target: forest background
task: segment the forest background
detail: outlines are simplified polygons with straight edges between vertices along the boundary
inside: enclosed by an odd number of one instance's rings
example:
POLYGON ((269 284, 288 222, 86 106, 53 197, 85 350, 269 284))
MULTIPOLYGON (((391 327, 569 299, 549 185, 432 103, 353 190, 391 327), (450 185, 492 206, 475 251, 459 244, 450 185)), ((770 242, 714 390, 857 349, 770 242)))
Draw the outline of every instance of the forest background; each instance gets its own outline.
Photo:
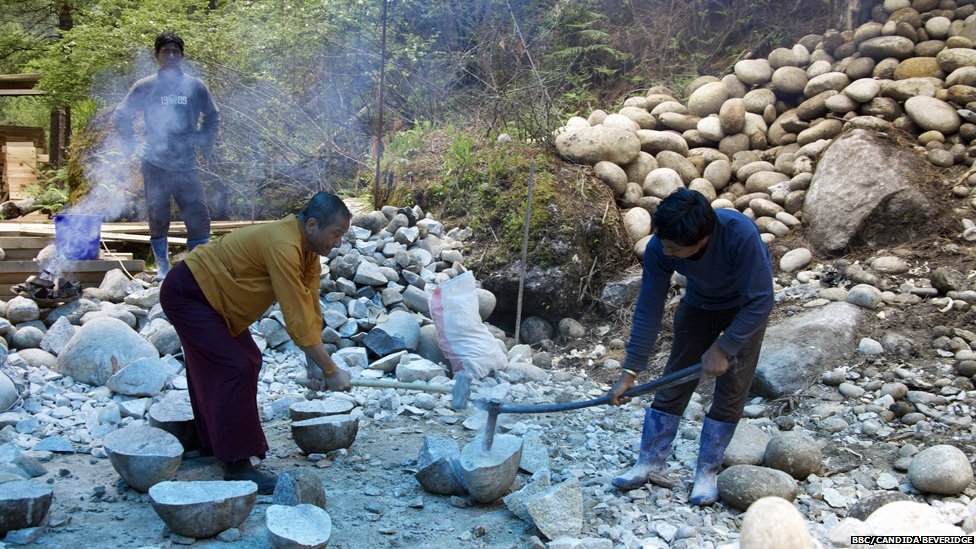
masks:
POLYGON ((515 156, 544 154, 552 132, 570 116, 619 105, 628 95, 661 84, 680 93, 688 82, 703 74, 723 75, 738 59, 760 56, 809 32, 850 27, 853 12, 865 9, 854 0, 386 0, 199 0, 5 0, 0 15, 0 73, 40 72, 43 96, 0 99, 0 125, 47 126, 52 109, 71 110, 72 138, 65 165, 46 168, 33 194, 53 212, 103 184, 115 195, 133 195, 116 217, 138 219, 141 188, 113 139, 107 116, 136 80, 153 72, 152 45, 155 35, 168 30, 186 38, 187 71, 205 79, 222 113, 220 137, 214 158, 203 167, 215 219, 273 218, 291 210, 311 191, 325 189, 362 198, 375 204, 420 201, 432 209, 476 186, 526 173, 524 162, 491 146, 503 132, 523 147, 515 156), (441 144, 425 172, 422 192, 397 189, 411 180, 411 159, 433 143, 441 144), (379 171, 375 159, 385 149, 379 171))

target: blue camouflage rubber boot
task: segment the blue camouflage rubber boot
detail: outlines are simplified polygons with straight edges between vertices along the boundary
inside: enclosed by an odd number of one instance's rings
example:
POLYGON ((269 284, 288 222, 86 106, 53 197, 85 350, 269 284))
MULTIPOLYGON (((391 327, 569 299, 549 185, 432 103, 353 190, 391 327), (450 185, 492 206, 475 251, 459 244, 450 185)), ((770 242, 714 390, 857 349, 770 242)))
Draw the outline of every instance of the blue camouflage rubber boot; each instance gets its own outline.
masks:
POLYGON ((738 423, 727 423, 714 420, 705 416, 700 441, 700 448, 694 483, 690 499, 691 503, 701 506, 707 506, 713 504, 718 498, 717 476, 727 448, 734 434, 738 423))
POLYGON ((670 446, 676 435, 681 416, 674 415, 648 407, 644 419, 640 449, 637 461, 628 472, 613 479, 612 485, 626 492, 641 487, 647 483, 651 475, 664 475, 667 471, 666 460, 670 452, 670 446))
POLYGON ((187 245, 188 251, 192 251, 196 247, 208 243, 210 240, 208 236, 203 238, 191 240, 188 240, 187 245))
POLYGON ((162 281, 168 273, 170 269, 170 265, 168 253, 168 239, 165 237, 152 238, 150 241, 153 253, 157 266, 157 272, 154 280, 158 282, 162 281))

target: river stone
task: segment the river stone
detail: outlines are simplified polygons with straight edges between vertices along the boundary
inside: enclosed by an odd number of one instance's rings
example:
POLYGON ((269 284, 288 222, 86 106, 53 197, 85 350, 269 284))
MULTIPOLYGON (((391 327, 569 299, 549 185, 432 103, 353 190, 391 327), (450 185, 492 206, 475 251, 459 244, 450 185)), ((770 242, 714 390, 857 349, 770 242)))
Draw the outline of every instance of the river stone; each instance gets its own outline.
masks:
POLYGON ((19 397, 19 393, 14 383, 6 373, 0 371, 0 411, 4 411, 10 409, 17 401, 19 397))
POLYGON ((636 241, 651 233, 651 214, 644 208, 637 207, 629 209, 623 216, 623 224, 626 232, 632 241, 636 241))
POLYGON ((111 432, 103 438, 104 449, 112 465, 125 482, 134 489, 144 493, 157 483, 172 479, 181 462, 184 449, 177 438, 164 430, 149 426, 133 425, 111 432))
POLYGON ((328 513, 323 509, 313 505, 301 504, 296 506, 272 505, 266 510, 266 524, 270 546, 276 549, 319 549, 327 547, 331 536, 332 522, 328 513))
MULTIPOLYGON (((626 174, 626 182, 642 183, 648 174, 654 169, 658 167, 655 157, 649 153, 641 151, 636 159, 632 162, 623 167, 626 174)), ((626 184, 622 193, 626 192, 626 184)))
POLYGON ((749 59, 736 62, 733 69, 736 76, 743 82, 749 85, 758 86, 765 84, 772 78, 773 70, 769 62, 765 59, 749 59))
POLYGON ((812 252, 805 248, 798 248, 788 252, 781 257, 779 264, 781 270, 785 272, 793 272, 801 269, 807 266, 812 260, 812 252))
POLYGON ((825 371, 827 366, 846 357, 854 345, 854 337, 861 311, 858 307, 842 302, 834 302, 823 307, 807 310, 768 327, 766 333, 752 387, 758 394, 773 398, 784 396, 805 388, 825 371))
POLYGON ((916 96, 908 98, 905 102, 905 109, 912 121, 924 130, 934 130, 946 135, 955 133, 961 125, 961 120, 955 108, 943 101, 934 97, 916 96))
POLYGON ((188 391, 168 391, 162 399, 151 406, 148 412, 150 426, 159 428, 175 436, 185 448, 194 448, 200 445, 197 435, 192 408, 188 391))
POLYGON ((881 302, 882 296, 882 292, 877 288, 868 284, 857 284, 848 290, 847 298, 847 302, 857 306, 869 309, 875 309, 881 302))
POLYGON ((970 48, 948 48, 941 51, 937 54, 937 60, 940 67, 947 75, 961 68, 976 66, 976 51, 970 48))
POLYGON ((703 172, 703 177, 711 183, 715 190, 721 190, 725 188, 731 179, 731 165, 728 160, 719 159, 709 163, 705 168, 703 172))
POLYGON ((384 356, 404 350, 415 351, 419 343, 420 327, 416 315, 402 310, 395 310, 388 315, 386 321, 376 325, 366 336, 363 340, 363 345, 377 356, 384 356))
POLYGON ((742 522, 739 543, 740 549, 813 549, 814 545, 811 536, 806 527, 803 517, 792 503, 778 497, 771 496, 758 499, 748 507, 742 522))
POLYGON ((593 127, 565 128, 556 135, 555 144, 557 151, 562 155, 574 161, 593 165, 601 161, 609 161, 619 165, 624 165, 634 160, 641 149, 641 142, 634 133, 626 130, 601 125, 593 127))
POLYGON ((843 93, 859 103, 867 103, 876 97, 880 92, 880 86, 876 80, 872 78, 863 78, 854 81, 845 88, 844 87, 843 93))
POLYGON ((940 69, 937 61, 935 57, 913 57, 902 60, 894 70, 894 80, 902 80, 910 78, 935 77, 939 74, 940 69))
POLYGON ((864 521, 873 513, 878 509, 890 503, 898 501, 912 501, 908 495, 898 491, 887 491, 877 493, 861 498, 848 509, 846 517, 864 521))
POLYGON ((765 449, 764 462, 765 466, 785 472, 797 479, 801 480, 820 471, 822 467, 822 453, 816 442, 803 434, 793 431, 789 431, 776 434, 771 438, 765 449))
POLYGON ((505 495, 515 478, 521 458, 522 440, 515 435, 495 434, 490 452, 483 451, 483 441, 481 437, 476 438, 462 449, 459 462, 463 481, 474 501, 481 503, 489 503, 505 495))
POLYGON ((623 168, 618 165, 611 162, 601 161, 594 166, 594 174, 609 187, 614 193, 618 197, 623 194, 626 189, 628 179, 627 174, 623 168))
POLYGON ((579 481, 573 478, 529 497, 526 501, 526 509, 538 529, 548 538, 553 540, 563 536, 575 536, 581 532, 583 524, 583 502, 582 491, 579 481))
POLYGON ((900 36, 881 36, 864 41, 858 45, 858 50, 862 57, 869 57, 875 60, 880 60, 891 57, 901 59, 911 56, 915 45, 913 41, 907 38, 900 36))
POLYGON ((886 274, 903 274, 909 272, 910 266, 908 262, 901 258, 896 256, 883 256, 875 259, 870 263, 871 269, 886 274))
POLYGON ((162 392, 171 375, 163 360, 156 358, 147 357, 139 359, 120 370, 107 380, 105 385, 112 391, 119 394, 129 396, 153 396, 162 392))
POLYGON ((700 87, 691 94, 688 100, 688 110, 690 115, 702 117, 719 113, 723 104, 728 98, 728 92, 724 84, 720 82, 710 82, 700 87))
POLYGON ((725 452, 724 465, 729 466, 742 464, 757 465, 762 464, 765 452, 771 436, 760 428, 745 421, 741 421, 738 425, 731 441, 725 452))
POLYGON ((669 150, 687 156, 689 148, 687 143, 681 135, 671 131, 643 130, 639 130, 637 134, 643 152, 653 155, 665 150, 669 150))
POLYGON ((121 320, 108 317, 92 319, 79 328, 58 355, 57 366, 58 372, 79 382, 97 386, 103 385, 116 372, 141 358, 159 358, 159 354, 155 347, 121 320))
POLYGON ((665 198, 678 189, 684 187, 683 181, 678 172, 670 168, 661 167, 651 171, 644 180, 643 185, 643 191, 646 196, 652 196, 661 199, 665 198))
POLYGON ((464 496, 467 492, 462 481, 459 462, 460 450, 456 442, 452 439, 444 437, 425 436, 417 462, 418 471, 414 475, 425 491, 440 495, 453 495, 464 496))
POLYGON ((324 509, 326 504, 326 493, 321 479, 314 471, 307 469, 296 469, 279 474, 273 494, 273 504, 293 506, 307 504, 324 509))
POLYGON ((529 345, 534 345, 546 339, 550 340, 553 339, 556 333, 556 329, 552 322, 545 318, 533 315, 523 320, 520 327, 520 341, 529 345))
POLYGON ((27 480, 14 480, 0 483, 0 537, 11 531, 38 526, 46 516, 53 498, 53 490, 51 485, 27 480))
POLYGON ((925 449, 914 456, 909 467, 908 476, 913 487, 923 492, 950 495, 957 495, 972 483, 974 476, 973 469, 965 453, 956 447, 948 445, 937 445, 925 449))
POLYGON ((769 468, 751 465, 734 465, 721 472, 718 477, 718 488, 721 499, 728 504, 740 510, 747 510, 750 505, 761 498, 769 496, 776 496, 791 502, 796 497, 798 486, 795 480, 784 472, 769 468))
POLYGON ((784 93, 791 94, 798 94, 802 93, 808 81, 808 77, 805 70, 798 67, 787 66, 776 69, 773 73, 772 82, 774 88, 784 93))
POLYGON ((15 296, 7 302, 7 308, 5 317, 13 324, 18 324, 39 319, 40 315, 40 309, 36 302, 31 299, 20 296, 15 296))
POLYGON ((899 243, 915 237, 932 214, 929 200, 917 189, 916 182, 919 174, 925 171, 924 163, 911 151, 905 149, 895 141, 879 133, 856 129, 834 140, 821 157, 806 195, 803 210, 803 218, 806 225, 805 234, 817 250, 833 254, 863 244, 878 246, 899 243))
POLYGON ((291 421, 301 421, 324 416, 347 414, 354 408, 354 404, 348 400, 337 398, 326 398, 322 399, 298 401, 289 406, 289 413, 291 421))
POLYGON ((352 445, 358 432, 358 419, 349 415, 333 415, 314 418, 291 423, 291 431, 293 439, 301 450, 306 454, 325 453, 342 448, 347 448, 352 445))
POLYGON ((886 535, 963 535, 962 529, 950 524, 938 510, 928 505, 912 501, 898 501, 888 504, 875 511, 864 522, 876 532, 886 535))
POLYGON ((169 481, 156 484, 149 489, 149 499, 155 512, 174 533, 191 538, 208 538, 228 529, 238 527, 247 518, 254 506, 257 498, 257 485, 251 481, 169 481))

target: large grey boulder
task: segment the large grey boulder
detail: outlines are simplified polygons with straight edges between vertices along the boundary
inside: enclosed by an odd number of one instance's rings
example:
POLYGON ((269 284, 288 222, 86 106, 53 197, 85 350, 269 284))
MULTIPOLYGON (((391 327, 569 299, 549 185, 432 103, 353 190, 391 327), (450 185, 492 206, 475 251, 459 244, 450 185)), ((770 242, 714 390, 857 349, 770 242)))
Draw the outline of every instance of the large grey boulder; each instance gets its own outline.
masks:
POLYGON ((134 425, 111 432, 103 438, 104 449, 112 465, 126 483, 139 492, 145 492, 155 484, 172 479, 181 462, 184 449, 176 437, 158 428, 147 426, 134 425))
POLYGON ((928 199, 919 189, 927 169, 926 164, 915 153, 880 133, 867 130, 856 129, 835 139, 822 156, 807 192, 803 210, 803 218, 806 225, 805 235, 819 251, 835 255, 856 246, 865 245, 881 247, 902 243, 927 230, 925 221, 932 217, 933 209, 928 199))
POLYGON ((764 464, 768 467, 780 470, 789 474, 796 479, 801 480, 812 474, 820 472, 822 465, 822 452, 816 442, 808 437, 798 432, 791 431, 778 434, 771 439, 766 447, 764 459, 764 464))
POLYGON ((257 498, 257 485, 251 481, 168 481, 156 484, 149 489, 149 498, 155 512, 172 531, 183 536, 195 538, 208 538, 226 530, 237 527, 247 518, 254 506, 257 498))
POLYGON ((104 317, 91 320, 78 329, 59 354, 56 365, 58 372, 86 384, 99 386, 104 385, 109 378, 119 370, 141 358, 159 358, 159 354, 155 347, 123 322, 115 318, 104 317))
POLYGON ((835 302, 819 308, 803 312, 778 323, 768 326, 752 386, 755 393, 772 398, 788 395, 805 388, 810 382, 854 351, 854 334, 862 311, 857 307, 843 302, 835 302))

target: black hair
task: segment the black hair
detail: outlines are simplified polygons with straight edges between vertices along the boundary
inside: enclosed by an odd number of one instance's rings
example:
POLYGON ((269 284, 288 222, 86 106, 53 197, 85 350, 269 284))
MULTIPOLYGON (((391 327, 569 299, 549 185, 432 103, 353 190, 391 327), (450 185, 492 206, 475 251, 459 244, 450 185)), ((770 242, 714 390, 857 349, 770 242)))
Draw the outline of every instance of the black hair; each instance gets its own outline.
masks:
POLYGON ((705 197, 699 192, 683 188, 679 188, 660 203, 652 217, 654 231, 658 238, 671 241, 682 246, 689 246, 698 243, 713 231, 716 221, 715 212, 705 197))
POLYGON ((316 219, 320 226, 330 225, 339 219, 346 220, 350 220, 352 215, 348 208, 345 204, 337 195, 323 191, 320 191, 311 198, 305 207, 298 215, 299 220, 303 225, 310 218, 316 219))
POLYGON ((168 44, 176 44, 182 55, 184 52, 184 40, 180 37, 170 32, 165 32, 165 33, 158 35, 155 40, 155 53, 158 54, 163 47, 168 44))

